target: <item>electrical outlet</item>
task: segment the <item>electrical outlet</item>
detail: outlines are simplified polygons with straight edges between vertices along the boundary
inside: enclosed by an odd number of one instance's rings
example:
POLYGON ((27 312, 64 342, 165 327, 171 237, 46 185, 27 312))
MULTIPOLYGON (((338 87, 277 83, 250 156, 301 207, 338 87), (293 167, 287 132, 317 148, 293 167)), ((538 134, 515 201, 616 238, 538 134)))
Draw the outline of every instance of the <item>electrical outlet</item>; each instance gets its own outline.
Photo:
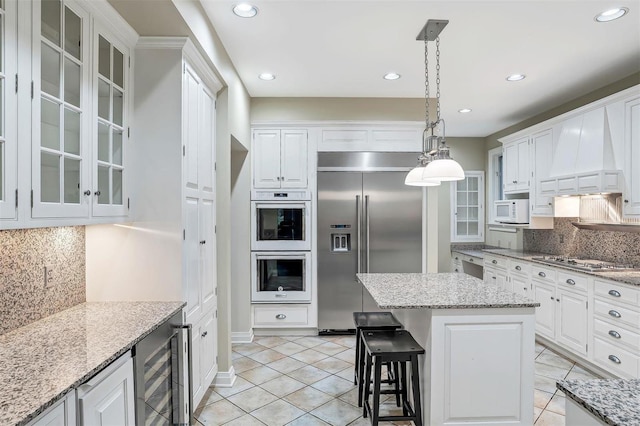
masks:
POLYGON ((52 287, 54 284, 54 279, 55 275, 54 274, 54 270, 52 266, 45 266, 44 269, 44 279, 45 287, 52 287))
POLYGON ((561 234, 559 236, 559 241, 561 244, 564 243, 564 236, 565 235, 561 234))

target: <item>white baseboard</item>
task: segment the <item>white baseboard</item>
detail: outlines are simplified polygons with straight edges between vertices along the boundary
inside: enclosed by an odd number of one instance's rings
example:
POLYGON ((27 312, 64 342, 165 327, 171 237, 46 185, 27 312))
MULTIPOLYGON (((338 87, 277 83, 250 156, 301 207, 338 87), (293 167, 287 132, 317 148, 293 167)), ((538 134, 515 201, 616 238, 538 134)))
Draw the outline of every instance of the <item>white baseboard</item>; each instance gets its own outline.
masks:
POLYGON ((231 340, 232 344, 239 343, 249 343, 253 342, 254 334, 252 329, 247 332, 232 332, 231 335, 231 340))
POLYGON ((257 328, 253 330, 255 336, 318 336, 318 328, 257 328))
POLYGON ((236 377, 235 371, 232 365, 228 371, 219 371, 215 377, 214 382, 214 386, 217 387, 227 388, 232 387, 235 382, 237 375, 236 377))

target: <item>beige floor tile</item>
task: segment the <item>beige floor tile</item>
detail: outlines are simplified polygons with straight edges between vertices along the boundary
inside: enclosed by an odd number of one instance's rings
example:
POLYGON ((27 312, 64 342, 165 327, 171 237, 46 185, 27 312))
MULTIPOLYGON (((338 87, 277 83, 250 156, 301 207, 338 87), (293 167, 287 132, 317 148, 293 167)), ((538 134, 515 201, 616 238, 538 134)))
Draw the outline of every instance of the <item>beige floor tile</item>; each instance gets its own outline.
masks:
POLYGON ((355 364, 355 349, 348 349, 346 350, 335 355, 334 354, 334 358, 340 359, 351 364, 355 364))
POLYGON ((232 350, 237 353, 245 356, 265 350, 265 347, 256 343, 244 343, 242 344, 236 344, 232 345, 232 350))
POLYGON ((539 363, 536 359, 535 366, 535 374, 545 376, 553 379, 558 380, 564 379, 571 369, 567 368, 563 368, 551 366, 543 363, 539 363))
POLYGON ((267 364, 267 366, 282 373, 286 374, 301 368, 307 365, 306 363, 297 360, 289 357, 285 357, 277 361, 267 364))
POLYGON ((338 338, 333 341, 335 343, 343 346, 347 348, 355 348, 355 335, 351 335, 349 336, 342 336, 338 338))
POLYGON ((286 336, 278 336, 286 340, 290 341, 294 341, 299 339, 305 336, 295 335, 288 335, 286 336))
POLYGON ((278 377, 283 374, 267 366, 261 365, 259 367, 249 370, 243 372, 238 375, 248 381, 256 385, 258 385, 278 377))
POLYGON ((556 380, 548 377, 536 374, 534 382, 534 388, 540 390, 554 394, 557 389, 556 384, 556 380))
POLYGON ((213 425, 221 425, 244 415, 246 413, 230 402, 225 400, 222 400, 203 407, 203 409, 195 415, 199 422, 206 426, 213 425))
POLYGON ((565 426, 565 416, 548 411, 544 410, 535 422, 535 426, 565 426))
POLYGON ((216 392, 215 392, 213 387, 209 387, 211 388, 208 388, 203 397, 200 403, 200 407, 211 404, 218 401, 224 399, 216 392))
POLYGON ((344 351, 346 347, 331 342, 327 342, 320 345, 316 346, 313 347, 313 349, 320 352, 331 356, 339 353, 344 351))
POLYGON ((334 374, 352 366, 348 363, 333 357, 329 357, 312 364, 312 365, 323 370, 328 372, 334 374))
MULTIPOLYGON (((359 417, 359 418, 350 423, 349 422, 349 426, 370 426, 371 424, 371 422, 369 418, 367 418, 359 417)), ((387 424, 392 425, 394 423, 389 423, 387 424)), ((383 423, 383 425, 384 425, 388 423, 383 423)))
POLYGON ((561 392, 555 394, 545 409, 545 411, 550 411, 558 414, 565 415, 565 404, 566 400, 561 392))
POLYGON ((317 346, 326 342, 327 341, 323 339, 318 337, 304 337, 294 341, 297 343, 308 348, 313 348, 311 347, 317 346))
POLYGON ((310 364, 314 363, 328 357, 326 354, 316 351, 313 349, 307 349, 307 350, 294 354, 291 357, 305 363, 310 364))
POLYGON ((283 400, 278 400, 253 412, 250 414, 269 426, 283 426, 301 416, 305 414, 303 411, 283 400))
POLYGON ((534 408, 534 424, 535 422, 543 411, 542 409, 535 407, 534 408))
POLYGON ((361 415, 361 410, 349 404, 334 398, 333 400, 312 411, 311 414, 329 423, 334 426, 345 426, 362 416, 361 415))
POLYGON ((571 369, 575 363, 574 362, 563 357, 549 350, 546 350, 536 358, 536 362, 545 364, 565 369, 571 369))
POLYGON ((257 419, 249 414, 247 414, 243 416, 231 421, 231 422, 225 424, 224 426, 264 426, 264 423, 261 422, 257 419))
POLYGON ((224 398, 227 398, 238 393, 251 388, 255 386, 255 385, 240 377, 236 377, 233 387, 215 387, 214 390, 224 398))
POLYGON ((287 424, 287 426, 332 426, 327 423, 308 413, 302 416, 287 424))
POLYGON ((242 357, 232 361, 233 366, 236 373, 237 374, 260 366, 260 363, 250 358, 242 357))
POLYGON ((335 397, 337 397, 349 391, 355 386, 352 381, 349 381, 334 375, 333 375, 310 385, 319 390, 329 394, 335 397))
POLYGON ((302 364, 307 366, 298 369, 294 371, 287 373, 287 375, 305 384, 309 385, 325 378, 331 375, 331 374, 325 371, 310 365, 302 364))
POLYGON ((600 376, 585 369, 576 364, 569 373, 565 379, 574 379, 589 380, 597 378, 600 378, 600 376))
MULTIPOLYGON (((359 388, 355 387, 353 389, 339 396, 339 399, 352 405, 356 407, 358 406, 358 389, 359 388)), ((381 395, 381 397, 385 397, 388 395, 381 395)))
POLYGON ((537 342, 535 344, 535 351, 536 355, 538 355, 543 352, 546 348, 545 346, 537 342))
POLYGON ((255 387, 234 395, 228 398, 228 400, 246 412, 250 412, 262 407, 273 402, 279 398, 259 387, 255 387))
POLYGON ((241 354, 234 351, 233 350, 231 356, 233 361, 234 360, 235 360, 239 358, 243 357, 245 356, 241 354))
POLYGON ((267 364, 278 360, 286 357, 286 355, 275 351, 271 349, 266 349, 266 350, 248 355, 248 357, 254 360, 263 364, 267 364))
POLYGON ((304 411, 308 412, 328 402, 333 399, 333 397, 312 387, 308 386, 286 396, 283 399, 304 411))
POLYGON ((285 355, 289 356, 302 351, 306 350, 307 348, 294 342, 288 341, 286 343, 273 347, 272 349, 285 355))
POLYGON ((306 386, 305 384, 298 381, 290 377, 284 375, 275 379, 264 383, 260 386, 264 389, 273 394, 281 398, 302 388, 306 386))
POLYGON ((335 374, 340 377, 346 380, 353 382, 354 378, 354 368, 352 365, 347 368, 346 368, 335 374))
POLYGON ((262 336, 260 337, 256 337, 253 341, 257 343, 268 348, 272 348, 286 343, 290 341, 277 336, 262 336))
POLYGON ((547 405, 553 396, 553 393, 551 393, 535 389, 534 392, 534 407, 542 409, 544 409, 547 405))

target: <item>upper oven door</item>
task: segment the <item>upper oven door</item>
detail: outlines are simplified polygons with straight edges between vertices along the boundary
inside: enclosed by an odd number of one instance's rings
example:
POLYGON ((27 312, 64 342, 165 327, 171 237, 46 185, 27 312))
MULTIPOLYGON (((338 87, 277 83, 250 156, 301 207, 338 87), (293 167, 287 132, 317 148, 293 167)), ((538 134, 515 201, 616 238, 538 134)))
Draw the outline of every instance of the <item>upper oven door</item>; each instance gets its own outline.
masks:
POLYGON ((310 205, 310 201, 285 202, 263 201, 252 201, 252 218, 251 222, 252 238, 252 251, 279 250, 293 251, 298 250, 311 250, 310 205))

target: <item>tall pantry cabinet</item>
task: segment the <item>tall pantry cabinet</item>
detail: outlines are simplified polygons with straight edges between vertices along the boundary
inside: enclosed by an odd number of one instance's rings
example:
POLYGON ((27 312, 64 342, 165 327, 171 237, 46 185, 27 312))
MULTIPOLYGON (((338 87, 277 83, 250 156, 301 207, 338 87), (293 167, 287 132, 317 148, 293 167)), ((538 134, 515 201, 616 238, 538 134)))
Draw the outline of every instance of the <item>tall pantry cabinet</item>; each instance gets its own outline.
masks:
POLYGON ((121 226, 87 227, 87 300, 182 300, 186 302, 183 321, 192 325, 192 361, 193 409, 197 406, 217 372, 217 301, 215 211, 215 94, 222 86, 190 41, 183 38, 141 38, 135 52, 136 57, 133 136, 135 140, 130 153, 132 162, 136 164, 131 186, 132 196, 131 215, 134 223, 121 226))

